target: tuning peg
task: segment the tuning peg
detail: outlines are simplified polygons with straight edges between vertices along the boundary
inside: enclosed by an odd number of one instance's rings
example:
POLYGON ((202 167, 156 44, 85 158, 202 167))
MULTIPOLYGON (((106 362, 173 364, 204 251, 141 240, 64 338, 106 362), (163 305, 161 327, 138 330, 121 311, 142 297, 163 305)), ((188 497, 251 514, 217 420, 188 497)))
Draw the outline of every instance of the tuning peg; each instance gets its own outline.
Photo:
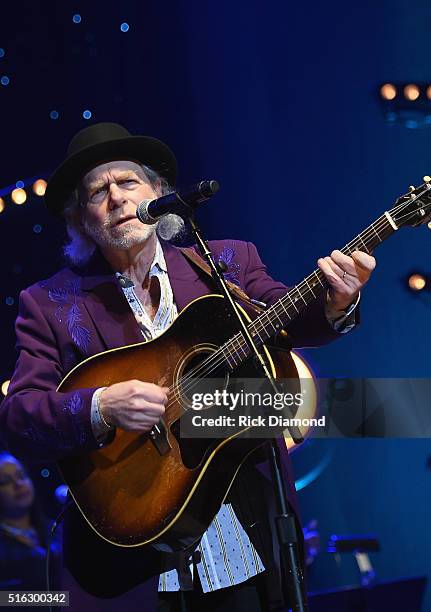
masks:
POLYGON ((428 222, 427 226, 430 231, 431 229, 431 221, 429 222, 428 222))
POLYGON ((431 177, 427 175, 423 177, 424 182, 428 183, 431 182, 431 177))
POLYGON ((415 191, 415 187, 416 186, 413 185, 409 186, 409 190, 410 192, 414 192, 415 191))

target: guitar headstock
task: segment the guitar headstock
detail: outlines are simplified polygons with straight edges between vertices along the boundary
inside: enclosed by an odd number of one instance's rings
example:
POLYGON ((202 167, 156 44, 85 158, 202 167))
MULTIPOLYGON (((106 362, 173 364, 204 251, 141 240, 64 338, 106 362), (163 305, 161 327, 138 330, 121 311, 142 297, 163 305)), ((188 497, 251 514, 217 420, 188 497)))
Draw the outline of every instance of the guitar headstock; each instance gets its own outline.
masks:
POLYGON ((429 222, 431 218, 431 176, 424 176, 424 183, 417 187, 411 186, 409 192, 398 198, 394 207, 389 212, 393 220, 397 227, 408 226, 418 226, 429 222))

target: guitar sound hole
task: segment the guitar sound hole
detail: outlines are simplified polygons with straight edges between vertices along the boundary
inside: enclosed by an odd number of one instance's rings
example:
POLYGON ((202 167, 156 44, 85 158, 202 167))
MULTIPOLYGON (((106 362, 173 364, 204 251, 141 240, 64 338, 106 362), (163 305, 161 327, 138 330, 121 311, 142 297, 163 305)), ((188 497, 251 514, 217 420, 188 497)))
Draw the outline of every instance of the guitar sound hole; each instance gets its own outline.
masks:
POLYGON ((182 405, 186 409, 193 409, 194 398, 208 394, 214 395, 216 391, 222 391, 227 388, 229 381, 229 373, 224 362, 217 351, 218 347, 211 347, 207 346, 196 346, 190 353, 185 355, 178 371, 177 376, 177 384, 182 405))

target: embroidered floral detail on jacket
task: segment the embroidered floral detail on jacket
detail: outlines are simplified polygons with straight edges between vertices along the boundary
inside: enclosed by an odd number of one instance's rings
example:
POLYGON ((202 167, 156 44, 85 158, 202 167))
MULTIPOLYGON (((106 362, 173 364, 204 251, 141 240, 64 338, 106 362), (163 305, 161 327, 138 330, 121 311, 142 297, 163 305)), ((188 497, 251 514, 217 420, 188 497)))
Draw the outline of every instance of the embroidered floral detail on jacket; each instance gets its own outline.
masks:
POLYGON ((76 438, 79 444, 84 443, 87 437, 85 429, 79 417, 79 413, 81 412, 83 403, 80 393, 76 391, 75 393, 64 400, 63 405, 63 411, 68 413, 72 416, 72 421, 75 432, 76 438))
POLYGON ((32 426, 23 431, 24 435, 34 443, 40 445, 44 444, 45 442, 45 437, 34 427, 32 426))
POLYGON ((82 313, 77 303, 77 294, 79 290, 79 279, 72 281, 67 281, 63 287, 56 287, 48 289, 48 295, 50 300, 58 305, 54 315, 60 323, 66 322, 70 336, 75 344, 82 352, 87 353, 90 341, 90 330, 85 327, 81 324, 83 319, 82 313))
POLYGON ((33 425, 24 431, 24 434, 33 444, 47 448, 67 451, 76 448, 76 444, 67 439, 66 433, 56 426, 53 426, 50 430, 38 431, 33 425))
POLYGON ((219 263, 223 262, 227 266, 227 270, 223 273, 225 280, 232 282, 239 285, 239 281, 238 276, 240 270, 240 266, 238 263, 234 263, 233 260, 236 254, 236 249, 225 246, 221 252, 218 259, 219 263))
POLYGON ((72 396, 66 399, 63 403, 63 411, 69 412, 73 415, 75 415, 81 411, 82 407, 82 399, 79 392, 75 392, 72 396))

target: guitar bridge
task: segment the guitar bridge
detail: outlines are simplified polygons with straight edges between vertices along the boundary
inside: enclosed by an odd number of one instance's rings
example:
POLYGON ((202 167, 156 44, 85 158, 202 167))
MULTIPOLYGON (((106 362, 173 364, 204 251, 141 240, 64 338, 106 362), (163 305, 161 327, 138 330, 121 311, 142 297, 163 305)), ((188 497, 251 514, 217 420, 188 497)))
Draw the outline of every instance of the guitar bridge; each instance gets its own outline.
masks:
POLYGON ((149 433, 150 438, 160 455, 165 455, 171 450, 171 446, 168 439, 168 434, 167 429, 163 421, 161 419, 158 424, 153 426, 153 427, 149 433))

